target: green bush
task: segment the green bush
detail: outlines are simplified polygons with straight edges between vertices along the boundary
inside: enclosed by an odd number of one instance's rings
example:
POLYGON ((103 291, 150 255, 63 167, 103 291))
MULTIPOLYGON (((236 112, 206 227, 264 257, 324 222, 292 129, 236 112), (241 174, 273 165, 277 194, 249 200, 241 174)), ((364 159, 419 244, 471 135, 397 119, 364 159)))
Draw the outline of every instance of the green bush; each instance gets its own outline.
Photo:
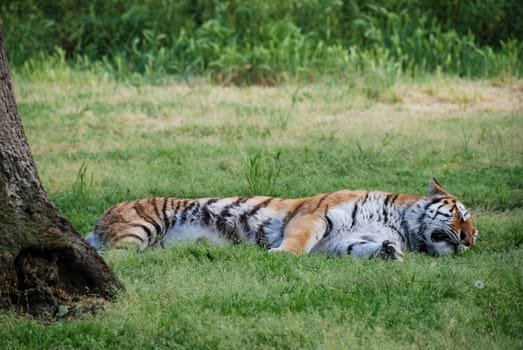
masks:
POLYGON ((221 82, 270 84, 282 79, 301 77, 313 78, 318 74, 368 71, 389 60, 403 72, 414 74, 438 70, 463 76, 489 76, 508 73, 521 76, 523 57, 523 25, 519 18, 523 17, 523 6, 517 0, 461 2, 457 1, 440 2, 404 0, 387 1, 381 0, 368 4, 364 1, 316 0, 271 1, 255 0, 248 1, 186 0, 178 1, 154 0, 143 1, 111 0, 76 1, 23 0, 0 5, 10 59, 14 66, 20 66, 29 60, 55 53, 58 47, 70 62, 103 62, 109 71, 124 77, 135 72, 151 75, 176 74, 180 75, 207 74, 221 82))

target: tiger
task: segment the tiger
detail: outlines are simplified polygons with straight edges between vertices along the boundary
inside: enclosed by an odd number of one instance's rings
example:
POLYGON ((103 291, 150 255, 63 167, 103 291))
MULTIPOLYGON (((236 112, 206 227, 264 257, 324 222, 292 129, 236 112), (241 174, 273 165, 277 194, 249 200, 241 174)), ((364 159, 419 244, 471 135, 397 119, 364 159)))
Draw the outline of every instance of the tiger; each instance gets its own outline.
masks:
POLYGON ((405 251, 422 252, 434 256, 439 256, 462 251, 475 244, 478 232, 472 221, 470 213, 462 203, 432 178, 429 183, 428 196, 364 190, 342 190, 300 198, 290 199, 267 196, 245 196, 217 198, 184 199, 156 197, 125 202, 116 205, 105 211, 95 224, 94 229, 86 238, 87 242, 99 251, 112 247, 118 248, 136 246, 140 249, 190 240, 206 240, 212 243, 229 242, 233 244, 253 243, 272 252, 287 252, 297 255, 319 252, 335 255, 403 260, 405 251))

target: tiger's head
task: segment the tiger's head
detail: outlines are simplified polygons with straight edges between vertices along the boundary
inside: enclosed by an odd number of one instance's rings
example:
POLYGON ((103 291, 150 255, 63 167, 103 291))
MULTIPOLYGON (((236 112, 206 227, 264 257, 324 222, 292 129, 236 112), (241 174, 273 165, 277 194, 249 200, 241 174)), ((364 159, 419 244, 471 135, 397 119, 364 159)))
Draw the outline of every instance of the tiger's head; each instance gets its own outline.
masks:
POLYGON ((424 199, 422 206, 423 210, 418 217, 418 240, 420 249, 434 256, 438 256, 463 250, 474 245, 478 234, 478 232, 471 219, 471 215, 464 205, 454 196, 447 191, 433 178, 429 184, 429 196, 424 199))

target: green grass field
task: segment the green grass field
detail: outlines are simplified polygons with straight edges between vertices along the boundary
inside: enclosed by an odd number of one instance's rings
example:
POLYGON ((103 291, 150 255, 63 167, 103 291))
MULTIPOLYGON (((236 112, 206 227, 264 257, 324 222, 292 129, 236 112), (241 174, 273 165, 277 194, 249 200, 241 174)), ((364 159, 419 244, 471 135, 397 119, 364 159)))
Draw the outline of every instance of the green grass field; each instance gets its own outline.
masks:
POLYGON ((202 80, 156 84, 116 82, 105 75, 63 68, 46 70, 46 74, 14 74, 19 109, 40 174, 49 196, 83 235, 88 233, 103 210, 120 201, 150 196, 200 197, 256 194, 295 197, 346 188, 425 193, 432 175, 470 208, 480 233, 477 246, 461 255, 438 258, 407 253, 404 263, 313 255, 298 257, 282 254, 270 254, 253 246, 213 247, 205 243, 181 245, 138 253, 131 250, 109 252, 104 256, 128 290, 113 303, 107 303, 101 312, 48 324, 11 314, 0 314, 0 348, 99 349, 136 348, 220 348, 421 349, 520 349, 523 341, 523 81, 506 78, 486 81, 470 81, 431 75, 415 81, 404 78, 391 83, 358 77, 337 82, 295 83, 274 87, 239 87, 211 85, 202 80))

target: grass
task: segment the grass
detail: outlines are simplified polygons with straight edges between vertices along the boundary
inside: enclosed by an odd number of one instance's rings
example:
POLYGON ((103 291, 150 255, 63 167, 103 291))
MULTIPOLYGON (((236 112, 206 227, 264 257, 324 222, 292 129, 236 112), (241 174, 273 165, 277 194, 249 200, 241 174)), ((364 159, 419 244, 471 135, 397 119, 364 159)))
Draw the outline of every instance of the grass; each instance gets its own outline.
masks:
POLYGON ((117 82, 102 74, 61 68, 49 74, 14 75, 19 108, 41 178, 50 197, 82 234, 87 234, 102 211, 119 201, 155 195, 184 197, 227 196, 255 193, 294 197, 346 188, 363 188, 425 194, 429 177, 434 176, 471 209, 480 233, 477 247, 457 256, 436 259, 418 254, 407 254, 404 264, 313 255, 298 258, 283 254, 269 254, 253 246, 213 247, 206 244, 187 244, 138 253, 131 251, 113 251, 104 256, 129 291, 98 313, 49 325, 9 314, 0 314, 0 344, 9 349, 26 348, 104 349, 119 348, 336 348, 518 349, 523 341, 523 251, 521 247, 523 240, 523 82, 514 79, 471 81, 436 75, 414 80, 403 78, 376 88, 360 76, 342 82, 319 81, 313 84, 294 83, 275 87, 222 87, 195 80, 157 85, 117 82))

